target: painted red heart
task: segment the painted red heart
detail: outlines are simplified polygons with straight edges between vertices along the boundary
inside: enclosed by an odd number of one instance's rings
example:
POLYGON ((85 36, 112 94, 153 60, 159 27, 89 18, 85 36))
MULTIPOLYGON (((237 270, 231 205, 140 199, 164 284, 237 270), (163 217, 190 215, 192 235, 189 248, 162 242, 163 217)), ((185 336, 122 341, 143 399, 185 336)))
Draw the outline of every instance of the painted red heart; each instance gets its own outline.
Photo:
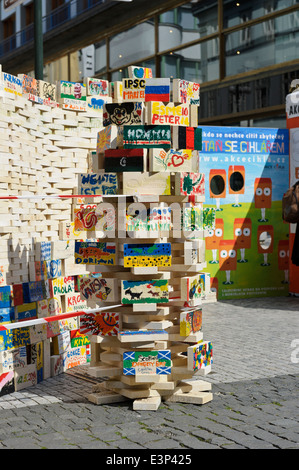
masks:
POLYGON ((181 166, 184 162, 184 157, 180 155, 175 154, 173 155, 172 156, 172 165, 175 167, 181 166))

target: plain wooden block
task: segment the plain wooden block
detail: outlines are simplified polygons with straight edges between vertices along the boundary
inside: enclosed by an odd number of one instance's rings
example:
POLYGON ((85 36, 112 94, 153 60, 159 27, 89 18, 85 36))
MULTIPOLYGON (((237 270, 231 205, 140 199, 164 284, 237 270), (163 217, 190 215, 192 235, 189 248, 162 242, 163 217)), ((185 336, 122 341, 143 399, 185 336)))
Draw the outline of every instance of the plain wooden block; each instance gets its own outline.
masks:
POLYGON ((199 391, 203 392, 204 391, 210 391, 212 388, 212 384, 203 380, 194 379, 196 380, 190 379, 192 380, 184 380, 179 383, 177 388, 176 390, 183 393, 191 391, 199 391))
POLYGON ((127 401, 127 398, 119 394, 112 391, 106 390, 105 390, 93 393, 87 395, 87 399, 92 403, 96 404, 96 405, 113 403, 117 403, 125 401, 127 401))
POLYGON ((192 392, 182 393, 175 393, 171 396, 167 396, 165 400, 167 402, 177 402, 186 403, 199 404, 201 405, 211 401, 213 398, 213 394, 210 392, 190 391, 192 392))
POLYGON ((161 397, 151 397, 147 398, 134 400, 133 405, 133 410, 140 411, 156 411, 159 407, 161 403, 161 397))
POLYGON ((107 366, 106 364, 102 364, 100 365, 96 365, 92 367, 89 367, 89 374, 94 377, 99 377, 112 376, 117 375, 122 373, 122 368, 115 367, 111 366, 107 366))

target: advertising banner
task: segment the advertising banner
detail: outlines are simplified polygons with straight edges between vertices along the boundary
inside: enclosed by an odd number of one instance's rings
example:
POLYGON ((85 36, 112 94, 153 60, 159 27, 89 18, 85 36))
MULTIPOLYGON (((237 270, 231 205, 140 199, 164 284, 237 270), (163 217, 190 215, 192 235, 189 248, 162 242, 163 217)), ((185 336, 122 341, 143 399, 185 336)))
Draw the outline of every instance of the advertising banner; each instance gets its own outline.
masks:
POLYGON ((202 150, 199 154, 201 172, 205 174, 206 182, 204 207, 216 207, 216 219, 215 230, 210 230, 205 240, 207 270, 211 275, 211 285, 218 294, 218 299, 227 300, 237 298, 288 295, 289 243, 288 239, 289 225, 282 220, 281 198, 289 186, 289 134, 288 129, 202 126, 202 150))

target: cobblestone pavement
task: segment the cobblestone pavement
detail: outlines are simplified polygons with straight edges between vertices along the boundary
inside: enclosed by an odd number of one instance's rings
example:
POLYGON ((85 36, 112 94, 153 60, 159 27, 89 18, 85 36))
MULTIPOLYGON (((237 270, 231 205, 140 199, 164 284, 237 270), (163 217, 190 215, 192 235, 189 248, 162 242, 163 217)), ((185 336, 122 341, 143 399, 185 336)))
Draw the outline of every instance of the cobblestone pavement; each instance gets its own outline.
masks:
POLYGON ((157 411, 133 411, 131 401, 108 405, 94 405, 85 398, 92 390, 93 383, 66 373, 46 380, 36 386, 0 398, 0 449, 110 449, 176 449, 184 452, 192 449, 299 449, 299 409, 298 390, 299 360, 299 299, 294 297, 285 298, 243 299, 203 305, 203 327, 204 339, 213 341, 214 351, 214 370, 204 378, 212 383, 213 400, 205 405, 182 404, 178 403, 162 404, 157 411), (292 344, 297 339, 298 353, 292 344))

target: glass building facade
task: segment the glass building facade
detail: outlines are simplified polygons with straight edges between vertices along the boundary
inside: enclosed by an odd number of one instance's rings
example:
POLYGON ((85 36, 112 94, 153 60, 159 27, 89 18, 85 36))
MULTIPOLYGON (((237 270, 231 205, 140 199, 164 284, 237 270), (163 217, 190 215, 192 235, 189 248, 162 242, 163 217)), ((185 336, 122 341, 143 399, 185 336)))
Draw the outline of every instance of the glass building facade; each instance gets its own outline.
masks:
MULTIPOLYGON (((291 80, 298 77, 299 59, 298 54, 299 28, 299 0, 252 0, 248 1, 214 0, 194 0, 189 2, 173 1, 173 8, 165 9, 166 2, 161 1, 159 9, 154 16, 146 17, 134 21, 134 2, 126 4, 132 9, 132 20, 129 27, 120 29, 110 34, 108 29, 94 42, 94 76, 108 79, 112 82, 127 77, 127 66, 134 64, 153 68, 153 76, 179 78, 199 82, 201 86, 200 122, 204 124, 223 125, 241 125, 285 127, 285 97, 288 92, 291 80)), ((73 4, 75 0, 63 4, 73 4)))

